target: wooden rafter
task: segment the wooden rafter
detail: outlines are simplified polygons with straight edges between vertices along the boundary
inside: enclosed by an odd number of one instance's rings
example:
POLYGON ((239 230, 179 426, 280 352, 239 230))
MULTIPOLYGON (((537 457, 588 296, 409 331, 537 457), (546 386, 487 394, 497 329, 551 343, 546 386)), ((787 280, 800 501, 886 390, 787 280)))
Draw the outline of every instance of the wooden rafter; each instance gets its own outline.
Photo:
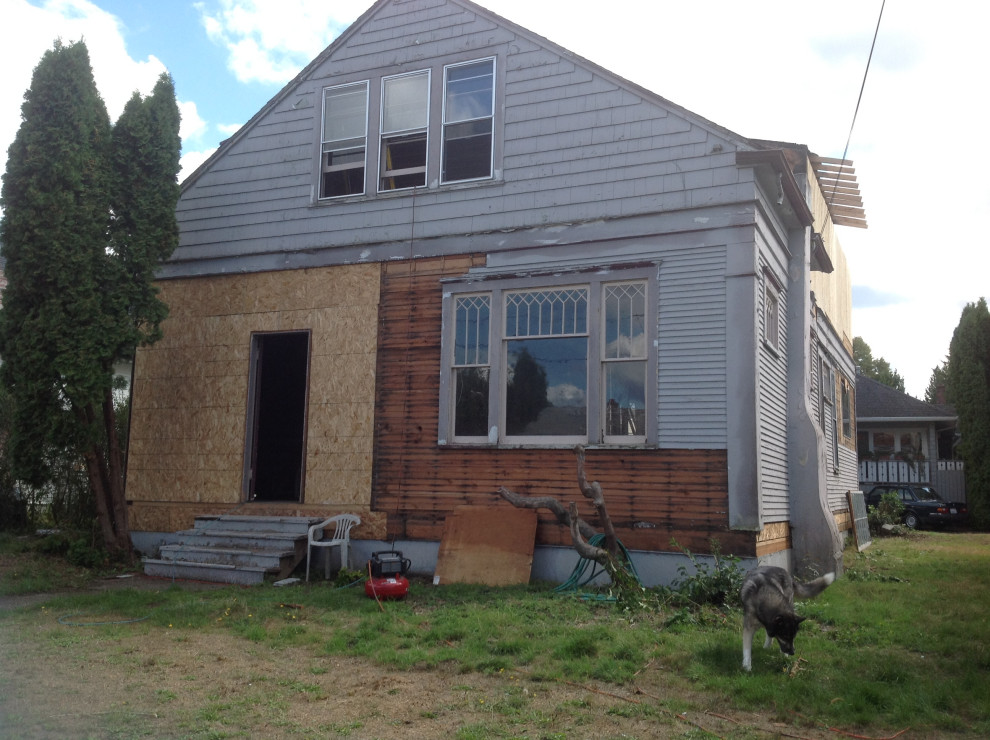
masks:
POLYGON ((811 154, 810 159, 834 224, 852 226, 859 228, 867 228, 865 211, 852 161, 811 154))

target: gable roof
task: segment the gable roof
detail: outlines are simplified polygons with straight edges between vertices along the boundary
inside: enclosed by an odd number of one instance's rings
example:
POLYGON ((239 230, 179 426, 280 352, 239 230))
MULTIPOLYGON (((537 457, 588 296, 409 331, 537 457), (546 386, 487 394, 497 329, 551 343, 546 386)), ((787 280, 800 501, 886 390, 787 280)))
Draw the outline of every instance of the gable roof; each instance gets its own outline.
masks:
MULTIPOLYGON (((646 100, 665 108, 720 136, 734 141, 744 148, 759 150, 769 149, 768 142, 748 139, 600 66, 593 62, 469 0, 444 0, 486 18, 578 65, 582 66, 646 100)), ((200 176, 210 168, 214 161, 221 157, 260 120, 277 107, 316 69, 323 64, 370 20, 381 8, 397 0, 377 0, 374 4, 341 33, 337 38, 290 81, 232 136, 221 142, 217 150, 195 170, 182 181, 179 188, 183 192, 192 186, 200 176)))
POLYGON ((958 418, 952 406, 927 403, 858 373, 856 380, 856 422, 903 422, 912 421, 929 422, 940 421, 953 422, 958 418))

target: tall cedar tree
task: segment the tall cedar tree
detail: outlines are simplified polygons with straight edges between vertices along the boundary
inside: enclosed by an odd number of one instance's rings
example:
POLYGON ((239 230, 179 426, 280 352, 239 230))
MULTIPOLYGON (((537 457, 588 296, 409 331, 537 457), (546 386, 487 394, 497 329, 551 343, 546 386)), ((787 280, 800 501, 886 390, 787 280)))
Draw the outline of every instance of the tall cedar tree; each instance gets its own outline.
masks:
POLYGON ((149 99, 134 94, 114 129, 97 90, 85 43, 56 44, 39 62, 22 107, 22 123, 10 151, 0 199, 4 210, 0 231, 8 278, 0 318, 0 378, 11 390, 16 410, 8 453, 17 476, 38 486, 50 478, 47 450, 72 449, 84 462, 103 538, 109 552, 129 559, 132 555, 124 493, 121 442, 116 431, 112 389, 114 362, 131 359, 137 344, 155 342, 167 311, 151 282, 155 266, 177 246, 175 207, 178 198, 179 118, 171 77, 163 74, 149 99))
POLYGON ((977 303, 970 303, 964 308, 951 340, 948 367, 949 391, 958 415, 961 436, 960 449, 966 465, 966 484, 970 515, 974 525, 982 529, 990 528, 990 313, 985 299, 981 298, 977 303))

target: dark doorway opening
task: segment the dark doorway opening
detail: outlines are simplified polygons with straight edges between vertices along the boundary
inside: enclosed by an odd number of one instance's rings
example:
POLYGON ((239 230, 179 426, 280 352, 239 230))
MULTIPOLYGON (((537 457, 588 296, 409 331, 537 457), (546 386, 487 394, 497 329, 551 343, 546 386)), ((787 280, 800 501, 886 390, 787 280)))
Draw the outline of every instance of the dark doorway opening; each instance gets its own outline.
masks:
POLYGON ((252 358, 248 423, 249 443, 246 459, 246 496, 248 500, 275 501, 301 501, 304 473, 306 409, 309 361, 310 332, 285 332, 269 334, 255 334, 252 339, 252 358))

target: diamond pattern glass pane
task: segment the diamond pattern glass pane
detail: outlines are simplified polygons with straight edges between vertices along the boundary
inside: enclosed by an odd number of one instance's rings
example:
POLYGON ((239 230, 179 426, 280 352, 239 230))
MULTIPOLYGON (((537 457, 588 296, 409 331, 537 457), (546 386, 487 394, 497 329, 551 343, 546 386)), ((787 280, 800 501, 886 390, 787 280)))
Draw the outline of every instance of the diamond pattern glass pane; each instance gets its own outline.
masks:
POLYGON ((510 337, 522 337, 582 335, 587 333, 587 312, 588 294, 585 288, 506 293, 506 323, 505 336, 510 337))
POLYGON ((489 361, 489 343, 490 297, 486 295, 456 297, 455 307, 454 366, 474 365, 487 365, 489 361))
POLYGON ((604 355, 605 359, 646 358, 645 314, 646 310, 646 287, 644 283, 606 285, 604 294, 605 314, 605 340, 604 355))

